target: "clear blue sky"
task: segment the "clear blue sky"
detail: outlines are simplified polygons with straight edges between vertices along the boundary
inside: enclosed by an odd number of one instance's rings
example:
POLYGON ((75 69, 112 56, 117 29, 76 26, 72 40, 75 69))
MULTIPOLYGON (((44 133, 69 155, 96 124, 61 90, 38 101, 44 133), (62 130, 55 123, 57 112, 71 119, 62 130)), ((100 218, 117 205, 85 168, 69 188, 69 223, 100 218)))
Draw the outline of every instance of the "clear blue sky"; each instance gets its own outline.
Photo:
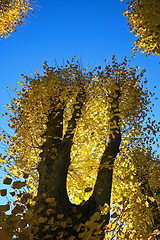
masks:
MULTIPOLYGON (((10 99, 5 87, 9 85, 11 89, 18 86, 17 82, 21 80, 21 74, 31 75, 36 68, 40 73, 44 62, 46 59, 50 65, 54 64, 55 58, 59 63, 63 59, 67 60, 71 59, 74 55, 78 58, 82 58, 83 65, 103 65, 105 57, 110 61, 114 53, 120 62, 126 56, 130 59, 132 54, 131 49, 135 39, 133 33, 131 34, 127 25, 127 20, 123 15, 126 8, 126 1, 120 2, 120 0, 67 0, 38 0, 37 6, 33 6, 34 10, 34 15, 26 19, 24 26, 17 27, 16 32, 6 39, 0 39, 0 111, 2 111, 4 104, 8 103, 10 99)), ((142 68, 146 68, 147 72, 146 77, 148 77, 150 82, 149 87, 151 91, 154 85, 158 85, 160 73, 160 65, 158 64, 160 57, 156 57, 150 56, 146 58, 144 54, 137 54, 133 61, 133 65, 138 65, 142 68)), ((156 94, 159 94, 160 87, 157 86, 156 94)), ((0 126, 3 122, 0 119, 0 126)))
MULTIPOLYGON (((30 75, 36 68, 41 74, 44 61, 48 61, 49 65, 54 65, 55 58, 60 64, 62 60, 70 60, 74 55, 81 60, 84 66, 91 65, 91 66, 100 65, 104 65, 104 58, 111 60, 113 54, 116 55, 118 61, 122 61, 125 55, 130 59, 132 55, 131 48, 135 40, 133 33, 131 34, 127 25, 127 20, 123 15, 126 8, 125 0, 121 4, 120 0, 45 0, 38 0, 37 6, 33 6, 34 10, 34 14, 27 18, 24 25, 16 28, 17 32, 12 34, 6 39, 0 39, 0 116, 3 111, 3 106, 11 100, 5 86, 9 85, 10 89, 18 87, 17 82, 22 80, 20 74, 30 75)), ((155 91, 158 98, 160 91, 159 79, 160 73, 160 57, 150 56, 146 58, 145 54, 138 53, 132 61, 131 65, 137 65, 148 70, 145 75, 149 81, 148 87, 151 92, 156 84, 157 86, 155 91)), ((159 110, 160 100, 154 101, 155 105, 154 111, 156 115, 156 119, 160 122, 160 117, 159 110)), ((0 127, 7 128, 7 123, 4 119, 0 117, 0 127)))

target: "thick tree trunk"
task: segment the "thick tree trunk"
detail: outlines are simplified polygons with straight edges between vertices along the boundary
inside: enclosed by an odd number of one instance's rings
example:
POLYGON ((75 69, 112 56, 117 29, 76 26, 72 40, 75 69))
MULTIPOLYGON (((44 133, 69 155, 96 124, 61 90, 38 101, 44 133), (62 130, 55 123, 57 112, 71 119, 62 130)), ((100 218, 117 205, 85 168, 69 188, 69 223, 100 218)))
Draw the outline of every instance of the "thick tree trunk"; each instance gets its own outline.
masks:
POLYGON ((83 104, 86 98, 83 86, 77 95, 76 102, 74 106, 74 111, 71 119, 68 124, 68 130, 62 139, 63 125, 63 105, 58 102, 53 109, 48 118, 46 137, 46 141, 42 147, 41 160, 38 167, 39 175, 39 182, 38 195, 39 199, 36 205, 36 212, 41 220, 39 226, 39 230, 37 234, 38 239, 71 239, 104 239, 104 227, 109 221, 109 213, 106 215, 100 215, 100 209, 105 203, 110 204, 114 159, 119 151, 119 147, 121 140, 121 136, 119 124, 119 91, 114 92, 114 97, 111 96, 111 122, 110 126, 113 130, 105 150, 101 159, 98 175, 93 194, 88 201, 83 204, 79 205, 72 204, 69 200, 66 188, 66 182, 68 170, 70 163, 70 155, 76 122, 78 118, 80 118, 83 104), (104 167, 107 164, 109 168, 104 167))

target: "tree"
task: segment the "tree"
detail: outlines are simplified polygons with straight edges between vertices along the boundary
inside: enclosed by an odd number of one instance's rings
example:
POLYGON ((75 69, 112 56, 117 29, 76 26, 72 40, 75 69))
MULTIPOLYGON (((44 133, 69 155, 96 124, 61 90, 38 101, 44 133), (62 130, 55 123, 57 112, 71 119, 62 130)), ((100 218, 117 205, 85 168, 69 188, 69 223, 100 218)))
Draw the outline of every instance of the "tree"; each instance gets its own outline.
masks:
POLYGON ((160 55, 160 10, 159 12, 160 6, 160 1, 158 0, 132 0, 127 2, 128 8, 124 14, 128 19, 131 32, 134 32, 135 37, 139 37, 135 42, 133 49, 134 52, 139 50, 142 52, 146 52, 147 56, 151 53, 158 55, 160 55))
POLYGON ((24 20, 25 16, 27 16, 29 10, 31 10, 30 1, 28 0, 0 0, 0 37, 6 36, 4 37, 6 38, 12 33, 10 32, 16 31, 15 28, 17 25, 24 24, 24 20))
MULTIPOLYGON (((119 65, 113 56, 112 65, 107 64, 103 70, 100 66, 92 70, 82 69, 74 59, 63 66, 48 67, 47 63, 44 64, 44 75, 40 76, 37 72, 34 78, 23 76, 25 82, 21 83, 22 91, 15 90, 18 96, 12 100, 7 109, 13 113, 9 120, 9 125, 15 132, 14 136, 10 136, 6 132, 2 132, 1 139, 9 148, 5 156, 1 156, 1 163, 5 165, 5 171, 9 173, 3 182, 9 186, 16 177, 12 185, 13 191, 11 195, 17 196, 12 205, 9 201, 6 205, 0 206, 0 215, 1 223, 0 238, 5 239, 11 239, 13 235, 20 239, 105 239, 113 239, 115 235, 119 239, 156 239, 160 227, 159 208, 159 182, 157 178, 159 170, 159 157, 152 151, 152 143, 156 138, 156 133, 159 129, 158 125, 147 117, 150 101, 149 94, 143 85, 147 82, 143 78, 144 71, 138 73, 138 68, 128 66, 126 58, 119 65), (12 212, 7 215, 9 208, 12 212), (110 210, 112 211, 110 224, 110 210)), ((1 189, 1 196, 7 196, 7 189, 1 189)))

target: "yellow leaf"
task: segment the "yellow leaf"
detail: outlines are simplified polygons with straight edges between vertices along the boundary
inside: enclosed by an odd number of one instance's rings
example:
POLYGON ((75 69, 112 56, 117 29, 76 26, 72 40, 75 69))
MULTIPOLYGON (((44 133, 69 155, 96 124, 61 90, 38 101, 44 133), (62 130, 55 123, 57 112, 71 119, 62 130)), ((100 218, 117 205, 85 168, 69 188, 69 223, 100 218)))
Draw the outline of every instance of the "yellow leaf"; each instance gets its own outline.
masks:
POLYGON ((53 209, 47 209, 46 213, 48 216, 55 213, 55 210, 53 209))
POLYGON ((145 204, 148 209, 149 205, 148 201, 145 201, 145 204))
POLYGON ((11 208, 10 207, 9 203, 5 205, 0 205, 0 211, 3 211, 1 212, 6 211, 7 211, 11 208))
POLYGON ((53 236, 49 234, 48 234, 43 238, 48 239, 53 237, 53 236))
POLYGON ((110 208, 108 204, 106 202, 103 207, 100 207, 101 215, 105 215, 109 213, 108 212, 110 211, 110 208))
POLYGON ((18 205, 16 205, 14 209, 12 211, 13 214, 21 213, 25 210, 24 209, 22 206, 18 205))
POLYGON ((45 194, 44 192, 42 195, 42 199, 43 197, 45 199, 47 196, 46 192, 45 194))
POLYGON ((93 188, 89 187, 88 186, 85 190, 85 192, 91 192, 93 188))
POLYGON ((81 212, 80 214, 76 215, 76 218, 79 219, 81 218, 82 214, 81 212))
POLYGON ((49 225, 52 225, 54 222, 54 218, 52 217, 48 222, 49 225))
POLYGON ((116 218, 118 216, 116 212, 114 212, 111 216, 111 218, 116 218))
POLYGON ((4 179, 3 184, 10 185, 12 181, 12 179, 7 177, 8 178, 4 179))
POLYGON ((55 201, 55 198, 46 198, 45 201, 47 203, 51 203, 55 201))
POLYGON ((3 189, 1 190, 0 191, 0 195, 2 196, 6 196, 7 194, 7 189, 3 189))
POLYGON ((39 223, 43 223, 47 221, 47 218, 43 217, 39 217, 38 220, 39 223))
POLYGON ((152 197, 147 197, 153 202, 156 200, 152 197))
POLYGON ((62 223, 61 221, 61 225, 64 229, 66 227, 67 223, 68 222, 64 221, 62 223))
POLYGON ((16 182, 13 182, 13 189, 19 189, 25 186, 27 184, 24 182, 18 181, 14 181, 16 182))
POLYGON ((95 221, 99 221, 99 220, 101 216, 100 212, 96 212, 90 217, 90 221, 94 222, 95 221))
POLYGON ((64 214, 57 214, 57 219, 62 219, 64 216, 64 214))

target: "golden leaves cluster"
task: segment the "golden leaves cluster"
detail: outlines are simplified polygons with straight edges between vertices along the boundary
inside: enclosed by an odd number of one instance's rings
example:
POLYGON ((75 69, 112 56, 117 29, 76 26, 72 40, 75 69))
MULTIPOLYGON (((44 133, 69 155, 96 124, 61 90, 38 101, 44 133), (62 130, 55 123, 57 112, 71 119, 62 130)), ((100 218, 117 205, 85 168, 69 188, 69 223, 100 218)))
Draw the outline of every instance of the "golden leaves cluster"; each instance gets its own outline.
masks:
MULTIPOLYGON (((41 147, 45 142, 45 133, 47 126, 47 116, 51 111, 53 105, 57 107, 57 112, 60 106, 64 106, 63 123, 63 137, 67 129, 68 123, 72 116, 77 94, 78 94, 82 83, 85 89, 86 99, 82 108, 82 115, 77 121, 76 129, 74 131, 73 145, 71 151, 71 164, 69 168, 67 180, 67 188, 70 200, 78 204, 83 201, 88 199, 94 190, 94 185, 96 180, 98 167, 105 148, 107 146, 109 137, 112 133, 112 127, 116 124, 111 122, 112 117, 111 104, 116 91, 120 90, 119 109, 120 126, 122 134, 122 141, 120 151, 116 159, 113 184, 112 203, 111 209, 113 212, 111 226, 106 227, 106 236, 110 239, 114 234, 120 239, 149 236, 150 232, 147 226, 151 224, 152 220, 151 212, 147 205, 145 198, 140 190, 140 183, 137 178, 137 170, 143 171, 146 167, 150 177, 150 185, 158 187, 158 183, 156 177, 159 170, 159 158, 154 156, 152 152, 152 140, 150 143, 151 135, 155 139, 155 134, 158 130, 158 126, 146 118, 150 100, 148 91, 144 89, 143 71, 140 72, 138 67, 129 67, 126 57, 121 64, 117 63, 114 56, 111 64, 107 64, 103 70, 99 67, 92 69, 82 69, 74 58, 64 66, 48 67, 47 61, 44 64, 44 73, 41 77, 36 71, 33 78, 22 76, 25 81, 21 83, 22 91, 14 90, 18 97, 13 99, 7 107, 12 114, 9 120, 10 127, 16 132, 13 137, 2 131, 1 140, 9 146, 6 156, 1 156, 0 162, 5 164, 8 168, 10 175, 4 180, 4 184, 11 184, 10 178, 14 176, 18 179, 13 185, 13 189, 16 193, 18 207, 14 210, 18 215, 18 211, 23 214, 28 203, 33 204, 33 197, 36 195, 38 186, 38 176, 37 167, 40 160, 41 147), (25 183, 28 193, 22 195, 21 189, 25 183), (142 222, 139 222, 139 215, 143 214, 142 222), (148 127, 150 130, 150 135, 148 138, 148 127), (20 178, 25 179, 22 183, 20 178), (146 157, 148 152, 150 158, 146 157), (24 209, 20 208, 22 204, 24 209)), ((24 221, 17 219, 20 225, 13 233, 22 236, 28 236, 25 231, 31 232, 31 229, 25 227, 25 224, 32 221, 32 211, 29 209, 24 215, 24 221), (18 232, 21 228, 22 232, 18 232)), ((84 227, 90 230, 82 233, 83 237, 89 238, 92 233, 89 226, 93 227, 92 218, 84 227)), ((0 216, 5 219, 5 213, 8 209, 8 203, 2 207, 0 216)), ((48 204, 55 206, 56 202, 45 195, 43 195, 48 204)), ((101 210, 102 214, 109 211, 108 206, 101 210)), ((6 196, 6 191, 2 188, 0 196, 6 196)), ((49 223, 54 226, 54 221, 52 218, 49 223)), ((50 215, 51 211, 49 207, 47 214, 50 215)), ((41 223, 47 219, 40 218, 41 223)), ((56 217, 61 220, 62 215, 56 217)), ((99 225, 94 226, 97 229, 99 225)))
POLYGON ((5 36, 6 39, 11 33, 11 32, 16 31, 15 28, 16 26, 24 23, 24 19, 26 15, 27 16, 29 10, 31 10, 30 4, 30 0, 6 0, 8 1, 1 0, 0 3, 0 37, 5 36))
POLYGON ((134 52, 139 50, 142 52, 146 52, 146 55, 150 55, 148 54, 153 53, 160 55, 160 11, 159 13, 160 5, 160 1, 158 0, 132 0, 127 2, 128 8, 124 14, 128 19, 131 32, 134 32, 135 37, 139 37, 135 42, 133 49, 134 52))

